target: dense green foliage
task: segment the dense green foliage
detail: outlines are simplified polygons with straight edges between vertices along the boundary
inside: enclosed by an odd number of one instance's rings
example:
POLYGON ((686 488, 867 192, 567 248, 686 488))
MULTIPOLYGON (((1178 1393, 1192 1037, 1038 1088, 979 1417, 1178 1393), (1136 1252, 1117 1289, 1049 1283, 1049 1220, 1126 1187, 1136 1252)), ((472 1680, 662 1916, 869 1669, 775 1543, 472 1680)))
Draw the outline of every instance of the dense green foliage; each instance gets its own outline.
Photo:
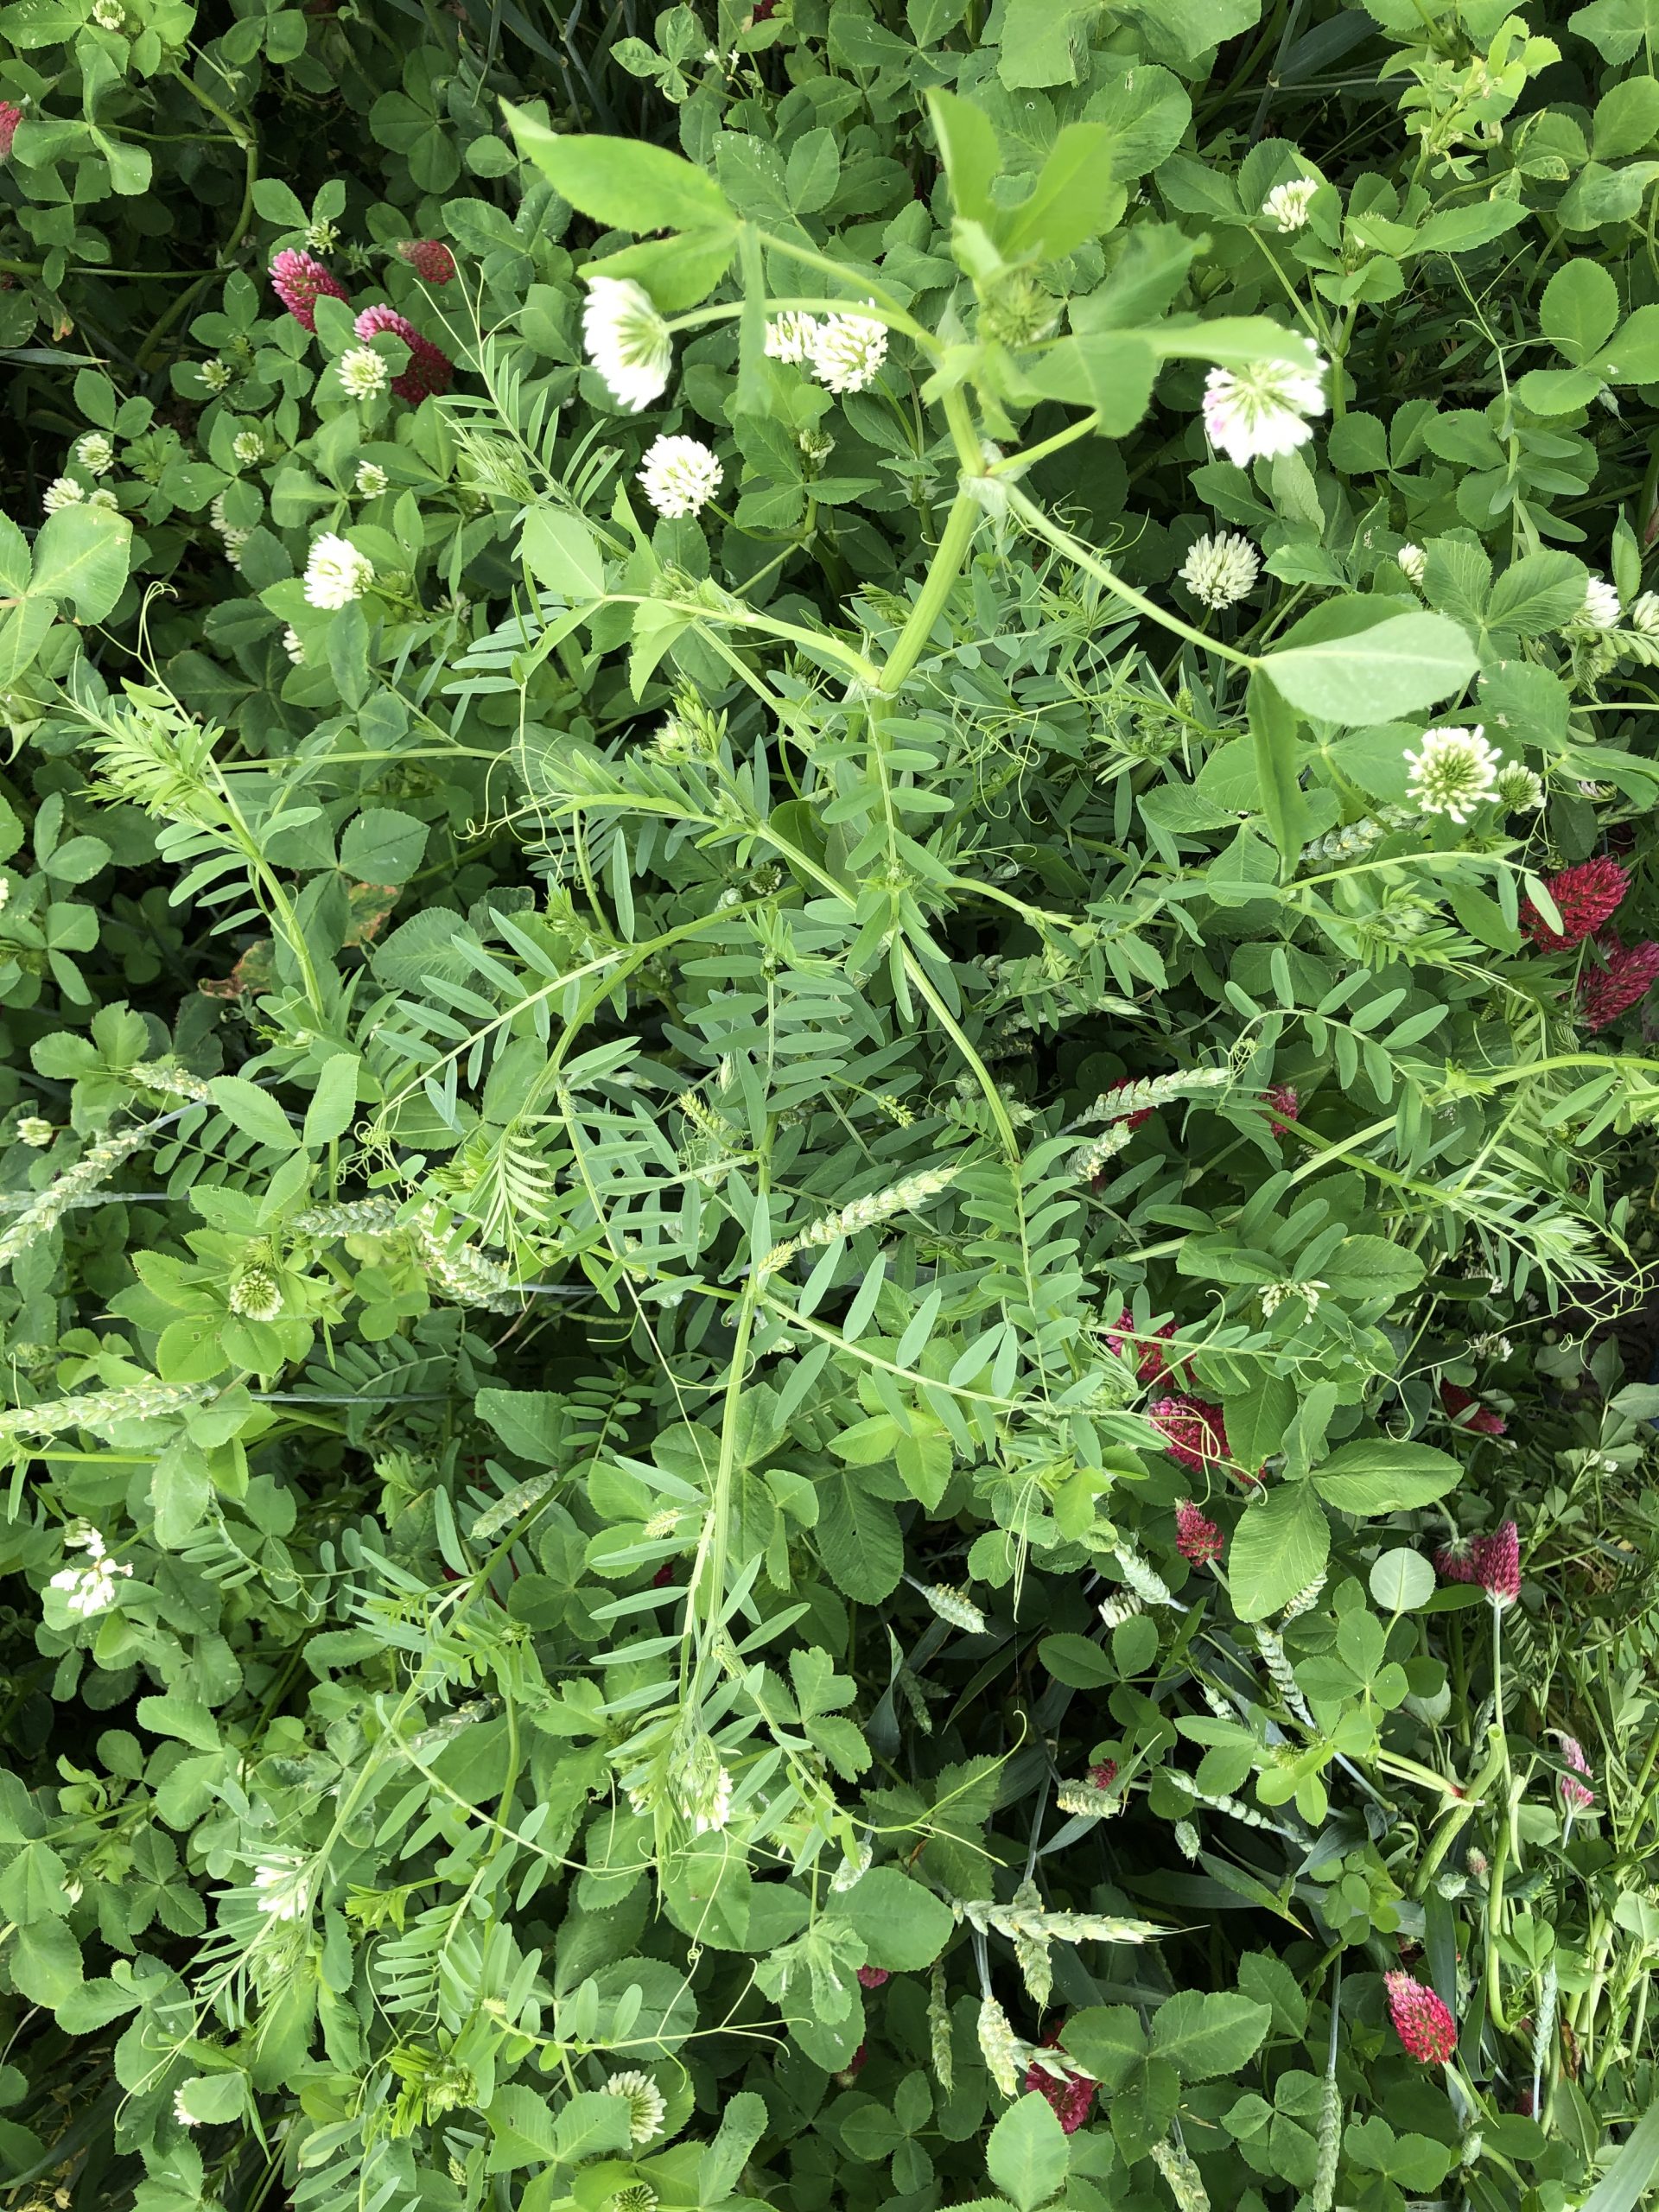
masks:
POLYGON ((0 329, 10 373, 0 548, 0 909, 3 1768, 0 1768, 0 2155, 16 2206, 382 2212, 1274 2208, 1630 2212, 1659 2169, 1659 2089, 1647 1980, 1659 1949, 1659 1544, 1645 1347, 1628 1351, 1653 1246, 1655 887, 1659 79, 1638 0, 1525 17, 1489 0, 802 0, 635 9, 10 0, 0 10, 0 329))

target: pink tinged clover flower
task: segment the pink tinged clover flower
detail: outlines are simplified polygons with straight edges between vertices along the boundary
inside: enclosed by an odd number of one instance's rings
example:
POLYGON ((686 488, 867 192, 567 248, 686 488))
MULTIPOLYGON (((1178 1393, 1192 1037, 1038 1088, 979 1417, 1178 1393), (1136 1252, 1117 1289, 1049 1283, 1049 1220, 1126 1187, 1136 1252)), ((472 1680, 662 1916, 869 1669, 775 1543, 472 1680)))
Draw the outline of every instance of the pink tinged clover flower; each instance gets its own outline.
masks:
POLYGON ((1278 1137, 1287 1134, 1288 1125, 1300 1118, 1300 1096, 1294 1086, 1286 1084, 1271 1085, 1266 1094, 1268 1103, 1275 1109, 1275 1117, 1270 1122, 1272 1133, 1278 1137))
POLYGON ((1218 1405, 1185 1394, 1157 1400, 1147 1408, 1148 1415, 1163 1439, 1163 1449, 1181 1465, 1199 1473, 1231 1458, 1223 1411, 1218 1405))
POLYGON ((1519 1596, 1521 1575, 1517 1524, 1509 1519, 1492 1535, 1475 1538, 1471 1548, 1471 1574, 1467 1578, 1483 1587, 1494 1607, 1502 1608, 1516 1602, 1519 1596))
POLYGON ((397 248, 397 255, 424 282, 441 286, 451 282, 457 271, 453 254, 448 245, 435 239, 401 240, 397 248))
POLYGON ((416 331, 411 323, 389 306, 378 305, 368 308, 357 316, 354 327, 358 337, 365 341, 382 333, 399 339, 410 348, 410 359, 405 368, 391 380, 391 390, 397 397, 418 405, 426 397, 447 393, 454 379, 454 364, 442 351, 416 331))
POLYGON ((9 159, 16 130, 24 118, 24 109, 10 101, 0 99, 0 161, 9 159))
POLYGON ((1209 1519, 1192 1500, 1180 1500, 1176 1506, 1176 1549, 1190 1564, 1201 1565, 1219 1559, 1224 1549, 1224 1539, 1218 1526, 1209 1519))
POLYGON ((302 250, 289 249, 278 254, 270 266, 270 282, 285 308, 307 331, 315 333, 315 300, 324 296, 345 301, 348 296, 344 288, 321 262, 302 250))
POLYGON ((1585 1028, 1592 1034, 1599 1032, 1644 998, 1659 974, 1659 943, 1647 942, 1626 949, 1609 932, 1606 938, 1605 967, 1585 969, 1579 990, 1579 1009, 1585 1028))
POLYGON ((1594 1805, 1595 1791, 1588 1785, 1594 1777, 1580 1742, 1562 1732, 1558 1738, 1564 1759, 1573 1772, 1560 1775, 1558 1786, 1563 1804, 1569 1812, 1576 1812, 1594 1805))
POLYGON ((1424 2064, 1445 2063, 1455 2054, 1459 2033, 1455 2019, 1437 1993, 1401 1969, 1384 1975, 1385 1987, 1391 2023, 1408 2056, 1424 2064))
POLYGON ((1213 369, 1206 378, 1203 404, 1204 425, 1211 443, 1237 466, 1245 467, 1257 458, 1276 458, 1294 451, 1313 435, 1309 416, 1322 413, 1327 404, 1324 389, 1325 363, 1310 345, 1303 363, 1276 358, 1264 359, 1234 370, 1213 369))

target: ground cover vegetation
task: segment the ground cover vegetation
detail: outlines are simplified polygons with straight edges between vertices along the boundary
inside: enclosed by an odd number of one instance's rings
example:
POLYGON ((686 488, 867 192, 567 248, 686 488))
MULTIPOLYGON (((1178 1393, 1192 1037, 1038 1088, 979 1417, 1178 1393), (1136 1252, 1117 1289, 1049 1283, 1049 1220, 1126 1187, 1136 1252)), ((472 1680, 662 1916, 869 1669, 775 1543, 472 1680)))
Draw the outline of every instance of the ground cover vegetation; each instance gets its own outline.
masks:
POLYGON ((1648 0, 1510 10, 1506 0, 716 0, 653 10, 511 0, 11 0, 0 10, 1 699, 0 1436, 0 2188, 29 2212, 464 2212, 1333 2210, 1633 2211, 1659 2174, 1653 1332, 1659 625, 1659 91, 1648 0))

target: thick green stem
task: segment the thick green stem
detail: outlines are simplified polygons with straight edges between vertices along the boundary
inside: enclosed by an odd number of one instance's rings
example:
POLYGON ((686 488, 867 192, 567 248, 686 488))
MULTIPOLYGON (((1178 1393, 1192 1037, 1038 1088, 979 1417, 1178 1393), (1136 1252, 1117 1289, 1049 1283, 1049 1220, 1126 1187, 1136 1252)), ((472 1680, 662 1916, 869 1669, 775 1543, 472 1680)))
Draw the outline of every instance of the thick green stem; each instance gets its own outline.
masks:
POLYGON ((945 526, 912 609, 880 674, 877 689, 887 696, 898 693, 914 668, 948 600, 965 560, 982 512, 977 499, 966 489, 958 492, 947 517, 945 526))

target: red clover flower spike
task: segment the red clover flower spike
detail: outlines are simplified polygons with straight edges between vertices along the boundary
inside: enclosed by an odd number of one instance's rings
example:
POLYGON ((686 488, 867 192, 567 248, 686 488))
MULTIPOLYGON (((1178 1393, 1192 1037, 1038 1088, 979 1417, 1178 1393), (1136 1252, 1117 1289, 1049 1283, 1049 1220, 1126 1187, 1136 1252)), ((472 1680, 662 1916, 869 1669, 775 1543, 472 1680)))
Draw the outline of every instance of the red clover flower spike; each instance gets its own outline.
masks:
POLYGON ((1609 933, 1606 942, 1605 967, 1586 969, 1579 989, 1579 1009, 1586 1031, 1595 1034, 1643 999, 1659 974, 1659 943, 1647 942, 1627 949, 1609 933))
POLYGON ((1593 1780, 1593 1772, 1580 1743, 1572 1736, 1558 1732, 1558 1738, 1566 1764, 1572 1772, 1560 1775, 1559 1785, 1562 1802, 1570 1814, 1593 1806, 1596 1793, 1589 1785, 1593 1780))
POLYGON ((356 335, 366 341, 376 334, 385 334, 399 339, 410 348, 410 359, 403 371, 391 380, 391 391, 399 397, 417 405, 429 396, 446 394, 453 382, 454 365, 444 353, 415 329, 407 319, 388 306, 378 305, 367 308, 355 319, 356 335))
POLYGON ((1176 1506, 1176 1548, 1182 1557, 1196 1566, 1218 1560, 1224 1548, 1224 1539, 1217 1525, 1208 1518, 1192 1500, 1183 1499, 1176 1506))
POLYGON ((1459 2039, 1456 2021, 1437 1993, 1401 1969, 1384 1975, 1389 2010, 1393 2026, 1408 2056, 1424 2064, 1445 2063, 1454 2055, 1459 2039))
POLYGON ((1517 1525, 1512 1519, 1503 1522, 1493 1535, 1476 1539, 1471 1549, 1472 1580, 1480 1585, 1495 1607, 1504 1607, 1515 1602, 1519 1595, 1521 1576, 1517 1525))
POLYGON ((1521 915, 1522 924, 1536 946, 1548 952, 1572 950, 1596 933, 1612 916, 1627 893, 1630 880, 1617 861, 1602 855, 1546 878, 1544 883, 1559 912, 1562 927, 1559 931, 1545 921, 1540 911, 1528 899, 1521 915))
POLYGON ((344 301, 348 297, 345 289, 325 265, 310 254, 297 249, 289 249, 276 255, 269 270, 270 283, 285 308, 307 331, 315 333, 315 300, 325 296, 344 301))

